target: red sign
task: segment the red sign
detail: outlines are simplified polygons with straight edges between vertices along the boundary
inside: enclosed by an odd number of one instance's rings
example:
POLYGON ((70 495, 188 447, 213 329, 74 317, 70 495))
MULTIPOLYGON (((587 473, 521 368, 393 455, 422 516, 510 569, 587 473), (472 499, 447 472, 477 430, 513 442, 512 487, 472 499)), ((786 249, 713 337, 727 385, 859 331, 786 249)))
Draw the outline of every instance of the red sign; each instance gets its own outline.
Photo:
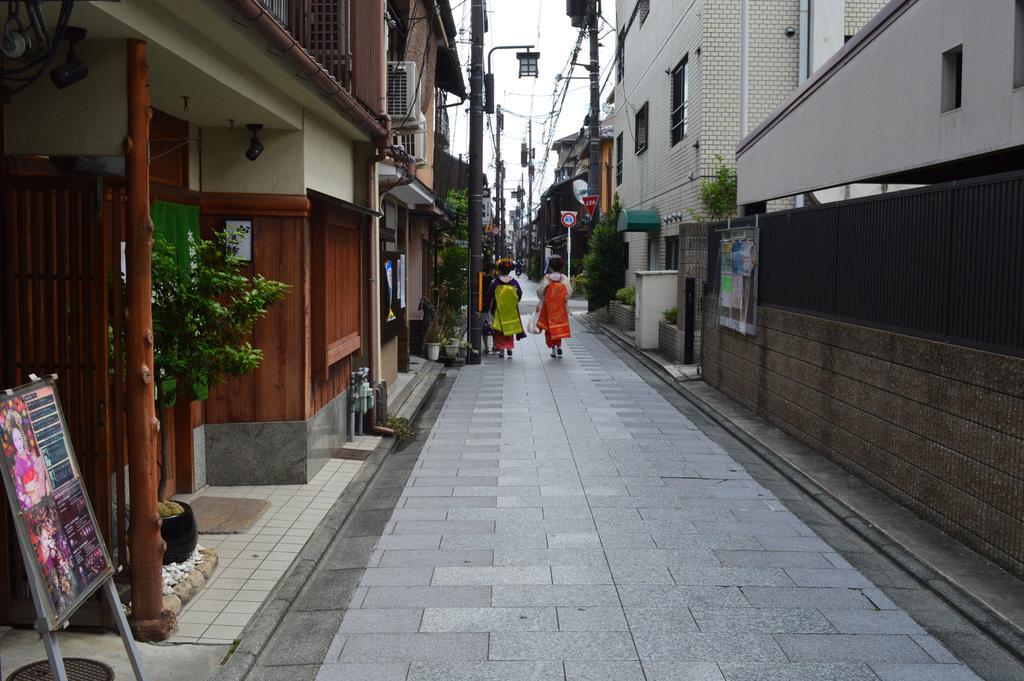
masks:
POLYGON ((577 219, 577 213, 574 211, 561 211, 561 222, 562 226, 570 229, 576 225, 577 219))
POLYGON ((599 195, 588 195, 583 197, 583 203, 586 208, 588 212, 588 217, 593 217, 596 208, 600 199, 599 195))

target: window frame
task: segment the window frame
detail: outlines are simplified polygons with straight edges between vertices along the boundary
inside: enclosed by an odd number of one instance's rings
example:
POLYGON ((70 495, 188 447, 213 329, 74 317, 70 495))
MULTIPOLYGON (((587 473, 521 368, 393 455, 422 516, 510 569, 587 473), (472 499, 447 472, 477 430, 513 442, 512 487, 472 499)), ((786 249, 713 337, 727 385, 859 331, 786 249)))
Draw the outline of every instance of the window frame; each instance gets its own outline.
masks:
POLYGON ((689 55, 687 54, 671 72, 672 88, 670 103, 670 133, 672 147, 682 141, 687 137, 689 130, 689 55))
POLYGON ((678 270, 680 262, 680 237, 676 235, 665 237, 665 270, 678 270))
POLYGON ((617 42, 616 67, 616 84, 621 83, 624 77, 626 37, 626 33, 623 32, 618 35, 617 42))
POLYGON ((622 185, 623 177, 624 155, 624 136, 621 132, 616 139, 615 186, 618 187, 622 185))
POLYGON ((942 75, 941 110, 942 114, 954 112, 962 108, 963 104, 963 43, 942 53, 942 75))
POLYGON ((645 102, 636 112, 634 119, 634 149, 635 155, 639 155, 643 153, 648 149, 650 137, 649 118, 649 102, 645 102), (641 141, 641 119, 643 124, 642 129, 643 129, 642 142, 641 141))

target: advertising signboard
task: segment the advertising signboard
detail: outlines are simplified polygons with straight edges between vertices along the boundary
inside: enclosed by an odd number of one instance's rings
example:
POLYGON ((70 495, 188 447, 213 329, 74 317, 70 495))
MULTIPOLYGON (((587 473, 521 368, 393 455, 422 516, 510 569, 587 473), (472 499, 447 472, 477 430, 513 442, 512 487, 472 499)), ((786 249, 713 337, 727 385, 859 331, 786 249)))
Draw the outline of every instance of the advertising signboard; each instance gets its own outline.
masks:
POLYGON ((747 228, 726 230, 722 236, 720 255, 719 308, 719 325, 745 335, 757 335, 757 301, 758 229, 747 228))

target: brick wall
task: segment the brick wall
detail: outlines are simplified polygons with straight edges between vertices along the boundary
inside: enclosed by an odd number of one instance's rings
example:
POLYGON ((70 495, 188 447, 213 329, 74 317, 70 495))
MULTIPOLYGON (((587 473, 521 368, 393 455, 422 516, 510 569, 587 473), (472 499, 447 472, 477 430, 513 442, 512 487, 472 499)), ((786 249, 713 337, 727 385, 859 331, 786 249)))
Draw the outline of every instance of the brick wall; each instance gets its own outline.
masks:
MULTIPOLYGON (((933 524, 1018 577, 1024 577, 1024 497, 1019 493, 1024 483, 1024 360, 761 307, 757 337, 745 337, 716 327, 712 317, 706 331, 704 377, 708 383, 887 494, 933 524)), ((716 299, 708 299, 709 310, 718 305, 716 299)))
POLYGON ((846 0, 845 7, 845 23, 844 34, 847 36, 853 36, 862 28, 887 4, 887 0, 846 0))

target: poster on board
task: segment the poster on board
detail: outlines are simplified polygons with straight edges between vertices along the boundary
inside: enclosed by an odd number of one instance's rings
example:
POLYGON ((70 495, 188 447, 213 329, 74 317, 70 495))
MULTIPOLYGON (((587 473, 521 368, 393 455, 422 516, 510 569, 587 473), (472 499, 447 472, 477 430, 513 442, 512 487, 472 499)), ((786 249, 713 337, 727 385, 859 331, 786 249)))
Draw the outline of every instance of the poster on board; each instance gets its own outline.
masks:
POLYGON ((52 631, 59 629, 83 602, 113 574, 111 562, 83 485, 52 378, 0 394, 0 443, 2 447, 0 470, 29 577, 42 597, 40 616, 52 631))
POLYGON ((398 336, 405 327, 406 313, 404 298, 405 292, 404 283, 405 255, 398 252, 385 251, 381 253, 380 267, 382 281, 379 287, 380 294, 381 314, 380 321, 382 342, 387 342, 398 336))
POLYGON ((719 326, 747 335, 756 335, 757 331, 756 319, 757 305, 756 296, 757 286, 758 236, 757 229, 747 229, 730 231, 724 235, 721 244, 719 295, 719 326))

